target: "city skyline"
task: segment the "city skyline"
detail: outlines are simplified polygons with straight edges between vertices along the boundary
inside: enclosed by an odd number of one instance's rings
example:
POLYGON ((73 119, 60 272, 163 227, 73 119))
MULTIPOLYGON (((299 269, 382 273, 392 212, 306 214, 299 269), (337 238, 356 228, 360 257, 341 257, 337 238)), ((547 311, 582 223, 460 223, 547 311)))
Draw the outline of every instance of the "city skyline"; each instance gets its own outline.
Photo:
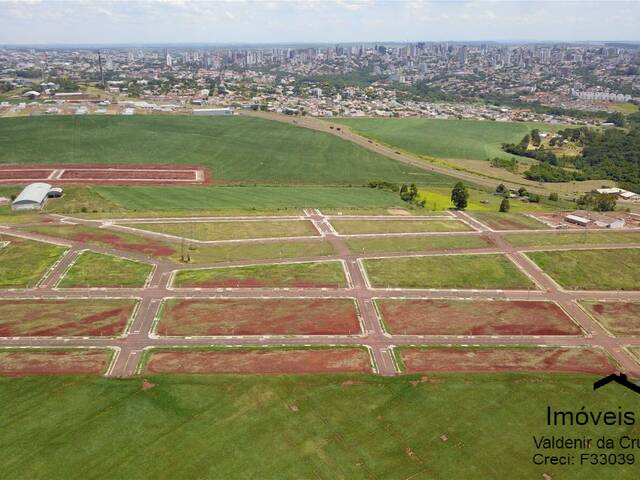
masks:
POLYGON ((637 26, 640 15, 640 1, 585 2, 569 1, 558 2, 540 1, 524 2, 497 0, 464 1, 313 0, 260 1, 252 0, 227 0, 205 1, 171 0, 121 2, 104 1, 2 0, 0 4, 0 45, 59 45, 248 44, 304 44, 439 41, 474 41, 521 42, 640 41, 637 26))

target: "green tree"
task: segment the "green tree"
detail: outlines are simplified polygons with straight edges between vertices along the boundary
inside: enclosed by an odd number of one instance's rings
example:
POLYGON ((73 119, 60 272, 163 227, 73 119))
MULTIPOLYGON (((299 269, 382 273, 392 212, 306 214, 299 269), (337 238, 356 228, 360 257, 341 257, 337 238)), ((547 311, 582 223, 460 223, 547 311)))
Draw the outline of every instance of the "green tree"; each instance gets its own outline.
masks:
POLYGON ((559 199, 558 193, 554 192, 552 192, 551 194, 550 192, 549 199, 551 201, 555 201, 556 203, 559 199))
POLYGON ((504 213, 509 212, 510 208, 509 198, 503 198, 500 205, 499 210, 499 211, 504 213))
POLYGON ((507 189, 506 189, 505 185, 501 183, 496 188, 495 192, 499 194, 501 194, 505 193, 507 189))
POLYGON ((525 196, 527 193, 527 191, 525 187, 520 187, 518 190, 518 195, 521 196, 525 196))
POLYGON ((457 182, 451 192, 451 200, 455 206, 459 210, 463 210, 467 207, 468 203, 469 193, 466 187, 462 182, 457 182))

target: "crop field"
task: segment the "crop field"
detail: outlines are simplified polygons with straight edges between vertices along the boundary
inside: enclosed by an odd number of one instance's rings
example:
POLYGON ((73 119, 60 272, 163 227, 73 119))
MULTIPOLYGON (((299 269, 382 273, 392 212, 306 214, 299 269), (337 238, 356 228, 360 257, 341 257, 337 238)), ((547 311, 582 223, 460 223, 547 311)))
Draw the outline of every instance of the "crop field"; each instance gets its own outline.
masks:
POLYGON ((518 233, 505 234, 504 238, 513 245, 519 247, 532 247, 555 246, 574 245, 578 246, 583 245, 589 245, 640 244, 640 232, 589 232, 585 230, 572 233, 565 232, 551 233, 522 234, 518 233))
POLYGON ((72 349, 61 350, 29 349, 14 350, 0 349, 0 375, 5 376, 47 375, 85 375, 90 374, 97 375, 104 372, 112 355, 112 351, 96 349, 92 350, 72 349))
MULTIPOLYGON (((481 479, 549 477, 576 480, 606 476, 622 480, 637 479, 637 466, 579 466, 569 469, 556 465, 533 465, 531 436, 549 434, 543 419, 548 404, 565 411, 578 404, 592 411, 637 410, 637 395, 625 389, 605 388, 593 395, 593 375, 565 374, 429 374, 427 379, 415 374, 390 378, 367 375, 262 376, 242 375, 146 375, 142 378, 112 380, 98 377, 39 377, 0 379, 1 399, 0 424, 9 427, 3 430, 4 453, 0 458, 0 467, 7 478, 75 478, 100 477, 123 478, 201 477, 209 474, 221 478, 237 477, 240 470, 246 478, 415 478, 481 479), (508 454, 509 461, 494 461, 508 454), (280 434, 273 435, 275 423, 280 434)), ((637 435, 636 426, 581 426, 579 435, 588 437, 637 435)), ((574 430, 562 429, 568 435, 574 430)))
POLYGON ((640 249, 600 249, 597 250, 553 251, 526 253, 534 262, 563 287, 569 289, 596 290, 640 290, 640 249))
POLYGON ((516 213, 486 212, 477 212, 472 215, 486 225, 495 230, 540 230, 549 229, 549 227, 540 221, 525 215, 516 213))
POLYGON ((175 273, 174 286, 180 288, 257 288, 261 287, 278 288, 345 288, 347 283, 342 262, 328 261, 326 262, 309 262, 286 264, 260 265, 237 267, 230 267, 207 269, 181 270, 175 273))
POLYGON ((364 348, 328 348, 306 349, 235 349, 200 351, 151 351, 146 366, 146 372, 153 373, 234 373, 244 374, 259 373, 263 374, 342 373, 370 373, 371 367, 369 353, 364 348))
POLYGON ((0 242, 0 288, 30 288, 35 287, 45 273, 49 270, 66 250, 65 247, 14 237, 3 236, 1 241, 10 242, 4 245, 0 242))
POLYGON ((364 263, 371 285, 380 288, 431 288, 438 289, 449 288, 472 289, 526 289, 535 288, 534 284, 504 255, 496 254, 486 255, 457 255, 389 258, 383 259, 364 259, 364 263))
MULTIPOLYGON (((182 164, 206 166, 211 169, 214 182, 233 183, 240 182, 330 184, 366 183, 372 180, 404 181, 410 178, 412 173, 420 171, 371 152, 332 135, 273 121, 246 117, 220 118, 205 118, 178 116, 65 116, 30 118, 7 118, 0 121, 0 163, 41 164, 43 159, 42 152, 47 151, 46 159, 49 163, 150 164, 182 164)), ((434 179, 444 178, 431 174, 434 179)))
POLYGON ((130 227, 180 237, 205 241, 229 240, 286 237, 313 236, 319 236, 319 232, 309 220, 267 220, 265 221, 227 221, 205 222, 190 222, 186 221, 177 223, 167 221, 155 223, 139 223, 129 224, 130 227))
POLYGON ((450 120, 415 118, 391 119, 352 119, 342 118, 334 120, 350 127, 356 132, 365 136, 419 155, 448 159, 483 160, 494 157, 507 158, 513 157, 500 149, 503 143, 517 143, 533 128, 551 129, 555 127, 527 123, 479 121, 475 120, 450 120))
POLYGON ((152 271, 152 265, 121 258, 87 251, 80 254, 75 262, 62 278, 58 286, 62 288, 86 288, 109 287, 143 287, 152 271))
POLYGON ((377 299, 376 303, 388 332, 393 334, 414 335, 580 335, 582 330, 555 303, 535 301, 491 301, 411 299, 377 299))
POLYGON ((0 300, 0 336, 4 337, 23 336, 114 336, 122 333, 128 321, 132 314, 137 301, 133 299, 95 299, 87 300, 65 299, 7 300, 0 300))
POLYGON ((432 372, 497 372, 510 371, 535 372, 539 371, 552 372, 573 372, 597 374, 609 374, 615 371, 616 367, 608 356, 601 350, 588 348, 516 347, 436 347, 434 348, 402 348, 397 354, 407 373, 432 372))
POLYGON ((396 252, 415 252, 435 250, 449 250, 453 251, 462 249, 479 248, 487 248, 493 245, 484 237, 477 235, 464 235, 446 236, 433 235, 429 236, 414 236, 379 238, 349 238, 344 240, 353 254, 381 253, 396 252))
POLYGON ((415 233, 434 232, 446 232, 469 231, 473 229, 466 224, 456 220, 371 220, 337 219, 331 221, 337 233, 354 235, 363 234, 415 233))
POLYGON ((618 336, 640 336, 640 302, 617 302, 609 301, 605 302, 589 301, 581 301, 580 304, 601 324, 612 334, 618 336))
POLYGON ((158 334, 168 336, 260 335, 346 335, 359 334, 361 330, 354 301, 350 299, 311 299, 299 298, 287 299, 229 298, 227 299, 169 299, 165 303, 157 329, 158 334))

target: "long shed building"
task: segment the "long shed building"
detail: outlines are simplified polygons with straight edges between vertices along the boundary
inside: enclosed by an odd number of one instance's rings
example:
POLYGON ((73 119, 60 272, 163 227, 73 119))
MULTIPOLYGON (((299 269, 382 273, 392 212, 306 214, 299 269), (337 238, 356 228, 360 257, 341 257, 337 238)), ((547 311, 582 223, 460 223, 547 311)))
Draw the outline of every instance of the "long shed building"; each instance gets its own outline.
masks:
POLYGON ((12 203, 12 210, 37 210, 43 207, 47 199, 52 188, 52 186, 46 183, 38 182, 27 185, 20 193, 12 203))

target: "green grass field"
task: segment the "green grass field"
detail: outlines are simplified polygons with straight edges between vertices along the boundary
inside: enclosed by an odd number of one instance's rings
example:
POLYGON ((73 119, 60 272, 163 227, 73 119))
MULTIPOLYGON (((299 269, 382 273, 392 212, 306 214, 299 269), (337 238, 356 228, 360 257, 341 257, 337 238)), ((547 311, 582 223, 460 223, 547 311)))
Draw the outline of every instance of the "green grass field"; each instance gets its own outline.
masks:
POLYGON ((483 223, 496 230, 540 230, 549 229, 549 227, 543 223, 535 219, 520 213, 488 212, 477 212, 472 215, 483 223))
POLYGON ((416 118, 388 119, 350 119, 345 118, 334 120, 350 127, 357 133, 415 154, 438 158, 453 159, 483 160, 494 157, 509 158, 513 156, 501 150, 501 143, 517 143, 533 128, 549 129, 554 128, 546 125, 517 122, 500 122, 469 120, 451 120, 416 118))
POLYGON ((595 250, 560 251, 532 252, 526 253, 530 258, 558 283, 563 287, 569 289, 598 290, 640 290, 640 249, 601 249, 595 250))
POLYGON ((429 236, 415 236, 384 238, 346 238, 345 242, 353 253, 359 254, 364 253, 405 252, 414 252, 436 250, 454 250, 470 248, 477 248, 490 247, 491 245, 487 240, 477 235, 452 235, 442 236, 433 235, 429 236))
POLYGON ((40 242, 25 240, 17 237, 1 236, 0 241, 0 288, 30 288, 35 287, 42 277, 64 252, 66 248, 59 246, 40 242), (7 245, 1 246, 5 241, 9 241, 7 245))
MULTIPOLYGON (((637 394, 611 385, 593 394, 594 375, 431 375, 426 379, 416 375, 386 378, 363 375, 273 376, 145 376, 151 387, 144 390, 141 378, 113 380, 96 377, 34 377, 0 380, 2 447, 0 466, 6 478, 255 478, 408 479, 438 478, 457 479, 543 479, 543 473, 555 479, 613 478, 637 479, 637 466, 535 466, 531 460, 535 452, 532 435, 637 437, 636 426, 546 426, 547 405, 557 410, 618 411, 637 411, 637 394)), ((556 455, 567 451, 551 450, 556 455)))
POLYGON ((181 270, 175 274, 174 287, 205 287, 209 286, 224 287, 268 287, 272 288, 310 286, 339 288, 348 286, 341 262, 332 261, 328 262, 302 263, 251 266, 193 270, 181 270))
POLYGON ((331 135, 278 122, 248 117, 216 118, 177 116, 59 116, 51 117, 0 119, 0 163, 102 163, 197 164, 211 168, 215 182, 250 183, 334 184, 365 183, 372 180, 400 181, 410 179, 414 173, 420 173, 420 182, 449 183, 449 179, 401 164, 331 135))
POLYGON ((143 287, 153 267, 149 264, 129 260, 117 257, 87 251, 80 254, 76 261, 62 278, 58 285, 62 288, 95 287, 143 287))
POLYGON ((233 221, 174 223, 169 222, 155 223, 143 223, 129 224, 130 227, 165 234, 197 240, 208 241, 249 239, 286 237, 319 236, 320 234, 309 220, 270 220, 266 221, 233 221))
POLYGON ((364 263, 372 286, 380 288, 428 288, 495 289, 523 289, 534 288, 533 284, 506 256, 495 254, 487 255, 464 255, 436 256, 375 259, 365 259, 364 263))
POLYGON ((354 235, 361 234, 413 233, 436 232, 451 232, 468 231, 472 229, 465 223, 455 220, 370 220, 348 219, 334 219, 330 221, 337 233, 354 235))
POLYGON ((623 244, 640 244, 640 232, 590 232, 586 231, 571 233, 558 232, 554 233, 522 234, 515 233, 503 235, 505 239, 514 246, 525 247, 576 245, 623 244))

